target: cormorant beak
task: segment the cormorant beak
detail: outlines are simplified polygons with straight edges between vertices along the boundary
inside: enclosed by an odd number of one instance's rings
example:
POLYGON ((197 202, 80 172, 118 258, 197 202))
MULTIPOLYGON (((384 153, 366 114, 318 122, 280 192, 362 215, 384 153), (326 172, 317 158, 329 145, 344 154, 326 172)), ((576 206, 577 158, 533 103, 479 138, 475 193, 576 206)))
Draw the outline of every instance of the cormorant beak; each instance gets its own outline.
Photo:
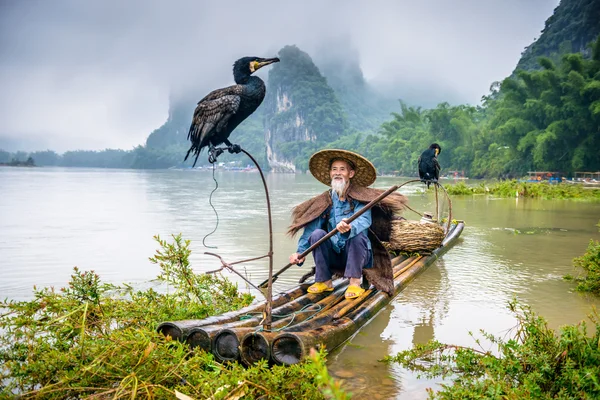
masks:
POLYGON ((261 60, 256 62, 255 67, 255 71, 263 67, 271 64, 277 62, 281 61, 280 60, 279 58, 270 58, 266 59, 261 59, 261 60))
POLYGON ((437 157, 439 154, 439 149, 436 148, 435 151, 435 156, 437 157))

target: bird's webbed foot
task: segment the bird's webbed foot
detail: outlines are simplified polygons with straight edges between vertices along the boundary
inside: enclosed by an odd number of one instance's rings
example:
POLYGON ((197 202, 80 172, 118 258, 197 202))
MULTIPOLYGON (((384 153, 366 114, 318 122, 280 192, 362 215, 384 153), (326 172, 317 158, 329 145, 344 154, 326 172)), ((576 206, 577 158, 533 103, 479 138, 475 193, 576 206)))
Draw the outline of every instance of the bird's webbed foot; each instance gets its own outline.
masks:
POLYGON ((212 145, 209 147, 208 156, 209 154, 208 160, 210 164, 214 164, 217 160, 218 156, 219 156, 224 152, 224 148, 217 148, 212 145))
POLYGON ((239 154, 242 150, 241 146, 237 144, 232 144, 228 146, 228 150, 230 154, 239 154))

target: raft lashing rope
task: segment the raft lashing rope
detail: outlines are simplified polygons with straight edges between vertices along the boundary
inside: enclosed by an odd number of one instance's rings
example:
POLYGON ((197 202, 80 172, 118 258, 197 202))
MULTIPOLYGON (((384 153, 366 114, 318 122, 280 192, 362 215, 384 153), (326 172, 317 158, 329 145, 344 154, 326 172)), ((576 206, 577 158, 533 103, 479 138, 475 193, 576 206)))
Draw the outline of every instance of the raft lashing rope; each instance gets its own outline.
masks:
MULTIPOLYGON (((387 294, 373 288, 364 295, 355 299, 345 299, 344 294, 348 284, 348 279, 336 279, 333 283, 334 291, 316 294, 306 293, 307 284, 298 286, 275 296, 272 303, 272 315, 274 319, 270 330, 265 330, 262 325, 265 302, 257 303, 239 310, 200 320, 193 320, 166 322, 160 324, 157 330, 165 335, 212 353, 221 362, 239 361, 248 365, 264 359, 277 364, 295 364, 307 357, 311 347, 319 348, 325 346, 330 351, 342 344, 393 299, 387 294)), ((441 246, 430 255, 409 257, 402 255, 391 260, 394 270, 394 296, 398 294, 407 284, 445 252, 449 250, 460 235, 464 227, 464 221, 452 225, 441 246)))
MULTIPOLYGON (((289 314, 284 314, 280 315, 274 314, 272 315, 275 320, 279 318, 289 320, 283 327, 269 330, 275 332, 280 331, 293 324, 295 318, 298 314, 309 313, 313 313, 307 318, 307 320, 311 318, 318 312, 322 310, 322 307, 318 304, 308 304, 299 310, 289 314)), ((248 319, 253 317, 252 314, 247 314, 240 317, 240 320, 248 319)), ((263 331, 262 322, 261 325, 255 330, 259 331, 263 331)), ((263 316, 263 313, 254 313, 254 315, 258 315, 263 316)))

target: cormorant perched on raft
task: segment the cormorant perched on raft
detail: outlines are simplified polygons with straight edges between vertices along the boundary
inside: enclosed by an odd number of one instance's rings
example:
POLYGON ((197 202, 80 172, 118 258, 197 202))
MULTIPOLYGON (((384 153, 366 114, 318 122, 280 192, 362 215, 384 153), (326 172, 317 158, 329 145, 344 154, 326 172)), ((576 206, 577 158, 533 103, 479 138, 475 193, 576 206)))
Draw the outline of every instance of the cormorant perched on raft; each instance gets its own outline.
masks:
MULTIPOLYGON (((242 57, 233 64, 233 74, 236 85, 231 86, 213 91, 199 101, 194 113, 188 136, 192 143, 185 157, 184 162, 192 152, 196 157, 194 167, 202 149, 208 146, 212 149, 223 142, 229 147, 229 151, 239 153, 242 149, 237 145, 233 145, 228 139, 234 129, 257 109, 264 99, 266 90, 264 82, 258 77, 251 75, 259 69, 267 65, 281 61, 276 58, 242 57)), ((214 162, 217 155, 210 153, 209 161, 214 162)))
POLYGON ((432 182, 438 182, 441 168, 439 163, 437 157, 441 152, 441 147, 436 143, 434 143, 429 146, 429 148, 422 153, 418 160, 418 164, 419 176, 422 182, 426 183, 428 188, 432 182))

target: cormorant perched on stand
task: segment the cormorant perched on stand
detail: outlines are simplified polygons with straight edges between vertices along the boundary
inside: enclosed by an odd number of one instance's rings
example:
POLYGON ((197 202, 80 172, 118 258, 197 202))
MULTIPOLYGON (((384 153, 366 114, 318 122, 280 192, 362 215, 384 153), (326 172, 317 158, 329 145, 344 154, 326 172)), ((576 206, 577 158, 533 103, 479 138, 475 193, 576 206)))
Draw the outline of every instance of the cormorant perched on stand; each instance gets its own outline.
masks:
POLYGON ((239 145, 233 145, 228 138, 234 129, 257 109, 264 99, 266 90, 264 82, 258 77, 251 75, 259 69, 267 65, 280 61, 279 58, 244 57, 236 61, 233 66, 233 74, 236 85, 231 86, 213 91, 199 101, 194 113, 188 136, 192 143, 185 157, 184 162, 191 153, 195 154, 194 167, 203 148, 209 146, 209 162, 213 163, 222 151, 214 151, 213 148, 224 142, 228 147, 230 153, 238 153, 242 150, 239 145))
POLYGON ((441 147, 436 143, 434 143, 429 146, 429 148, 422 153, 418 160, 418 164, 419 176, 422 182, 426 183, 428 188, 432 182, 438 183, 441 168, 439 163, 437 157, 441 152, 441 147))

